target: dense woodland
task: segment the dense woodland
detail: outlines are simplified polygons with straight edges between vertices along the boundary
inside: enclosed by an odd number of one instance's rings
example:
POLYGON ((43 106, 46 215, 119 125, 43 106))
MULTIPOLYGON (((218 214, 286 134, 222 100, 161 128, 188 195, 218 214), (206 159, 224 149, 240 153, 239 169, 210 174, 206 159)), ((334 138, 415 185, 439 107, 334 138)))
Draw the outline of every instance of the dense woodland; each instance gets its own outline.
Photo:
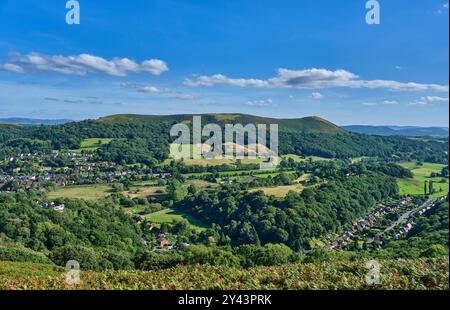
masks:
MULTIPOLYGON (((97 152, 98 158, 102 160, 110 160, 123 164, 132 164, 137 163, 154 164, 168 158, 170 141, 169 130, 174 123, 169 121, 142 121, 126 123, 103 123, 95 121, 84 121, 52 126, 27 126, 23 127, 11 126, 0 127, 0 156, 7 154, 50 151, 52 149, 79 149, 82 140, 88 138, 109 138, 116 139, 109 144, 101 147, 97 152)), ((373 136, 340 131, 328 133, 312 132, 294 132, 290 130, 281 130, 279 138, 280 143, 279 150, 281 154, 295 154, 305 156, 316 156, 345 159, 363 156, 377 157, 389 159, 415 160, 440 163, 447 163, 448 139, 413 139, 405 137, 393 137, 373 136)))

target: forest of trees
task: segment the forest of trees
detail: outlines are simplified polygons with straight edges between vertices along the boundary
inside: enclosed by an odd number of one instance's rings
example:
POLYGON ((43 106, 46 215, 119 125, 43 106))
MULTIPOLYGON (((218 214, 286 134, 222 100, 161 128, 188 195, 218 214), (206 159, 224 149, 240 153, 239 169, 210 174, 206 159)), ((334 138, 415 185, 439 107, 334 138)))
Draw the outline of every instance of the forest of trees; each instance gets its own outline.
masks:
POLYGON ((365 175, 349 178, 335 179, 313 189, 307 188, 300 194, 293 192, 289 193, 284 200, 279 200, 265 196, 261 191, 252 193, 244 192, 232 187, 219 191, 209 193, 201 192, 195 195, 187 195, 185 199, 176 205, 185 212, 193 214, 207 222, 216 224, 215 239, 221 244, 231 243, 233 245, 279 243, 285 244, 294 250, 308 249, 310 238, 323 236, 329 233, 338 232, 352 224, 357 219, 366 214, 375 203, 398 194, 398 189, 394 178, 385 175, 370 172, 365 175))
MULTIPOLYGON (((116 123, 108 124, 90 120, 53 126, 32 126, 16 127, 8 126, 0 127, 0 156, 17 153, 19 151, 23 153, 41 151, 68 149, 79 149, 82 140, 88 138, 108 138, 115 139, 110 144, 100 147, 97 153, 99 159, 128 164, 140 163, 153 164, 155 160, 160 161, 166 159, 169 154, 169 143, 174 139, 169 136, 170 128, 175 122, 163 121, 140 121, 125 123, 116 123)), ((325 133, 295 132, 287 130, 279 132, 279 148, 280 154, 296 154, 304 156, 321 156, 327 158, 336 158, 345 159, 366 156, 385 158, 395 158, 405 160, 414 160, 439 163, 448 163, 447 153, 448 147, 448 140, 418 139, 411 139, 407 137, 385 137, 343 132, 325 133)))

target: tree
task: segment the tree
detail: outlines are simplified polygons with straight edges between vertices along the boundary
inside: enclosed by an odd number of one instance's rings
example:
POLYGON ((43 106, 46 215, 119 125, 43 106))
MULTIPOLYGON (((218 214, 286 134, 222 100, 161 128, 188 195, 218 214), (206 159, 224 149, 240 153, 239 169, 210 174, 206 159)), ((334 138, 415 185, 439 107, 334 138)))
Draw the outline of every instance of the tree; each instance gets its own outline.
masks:
POLYGON ((168 185, 168 199, 173 201, 175 203, 182 201, 185 197, 186 194, 181 182, 176 179, 173 179, 168 185))
POLYGON ((434 187, 433 184, 434 186, 433 182, 434 183, 431 179, 429 182, 429 193, 431 196, 434 192, 434 187))

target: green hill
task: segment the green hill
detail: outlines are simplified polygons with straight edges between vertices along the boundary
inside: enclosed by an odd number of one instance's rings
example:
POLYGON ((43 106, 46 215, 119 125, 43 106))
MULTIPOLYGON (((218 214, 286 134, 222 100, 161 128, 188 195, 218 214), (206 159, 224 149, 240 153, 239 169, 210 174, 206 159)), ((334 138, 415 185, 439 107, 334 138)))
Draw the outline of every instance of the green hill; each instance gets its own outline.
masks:
MULTIPOLYGON (((244 125, 249 124, 278 124, 283 131, 298 131, 316 133, 342 133, 347 131, 326 120, 316 116, 293 119, 283 119, 269 118, 243 114, 202 114, 202 120, 203 124, 210 123, 217 123, 221 124, 230 123, 240 123, 244 125)), ((182 122, 188 123, 192 121, 194 114, 166 115, 142 115, 122 114, 120 115, 116 115, 108 116, 98 119, 97 122, 105 124, 111 124, 137 122, 141 121, 148 122, 171 122, 175 123, 182 122)))

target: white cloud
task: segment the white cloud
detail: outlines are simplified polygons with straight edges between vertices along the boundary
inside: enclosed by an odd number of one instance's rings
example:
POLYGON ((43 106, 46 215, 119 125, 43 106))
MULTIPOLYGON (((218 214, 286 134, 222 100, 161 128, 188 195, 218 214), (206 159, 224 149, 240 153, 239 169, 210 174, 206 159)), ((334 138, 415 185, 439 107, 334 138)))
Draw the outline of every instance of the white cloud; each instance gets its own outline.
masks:
POLYGON ((319 92, 314 92, 311 94, 311 98, 317 100, 319 100, 323 98, 325 96, 323 95, 319 92))
POLYGON ((6 71, 14 73, 23 73, 24 71, 22 67, 12 64, 6 63, 8 64, 0 64, 0 71, 6 71))
POLYGON ((150 73, 154 75, 159 75, 164 72, 168 71, 167 65, 164 61, 155 59, 146 60, 139 64, 134 61, 127 58, 114 58, 109 60, 96 56, 88 54, 83 54, 72 56, 48 55, 33 53, 25 55, 16 55, 11 58, 11 63, 0 65, 0 70, 5 70, 17 73, 36 72, 51 72, 72 75, 85 75, 88 73, 97 73, 121 77, 126 76, 130 73, 150 73))
POLYGON ((363 80, 357 75, 345 70, 340 70, 332 71, 325 69, 314 69, 299 70, 279 69, 277 76, 266 80, 260 79, 230 78, 224 75, 220 74, 209 76, 200 76, 193 79, 185 79, 184 84, 190 86, 208 86, 221 85, 243 87, 272 88, 289 88, 312 89, 337 88, 357 88, 380 89, 386 89, 400 91, 418 91, 431 90, 443 92, 448 92, 449 88, 448 85, 428 84, 423 84, 411 82, 406 83, 402 82, 387 80, 363 80))
POLYGON ((189 94, 179 93, 177 94, 176 94, 169 98, 183 100, 193 100, 197 99, 197 96, 189 94))
POLYGON ((158 88, 153 86, 146 86, 138 89, 139 92, 150 93, 159 93, 162 91, 158 88))
POLYGON ((257 106, 261 107, 272 106, 273 104, 273 100, 271 99, 262 99, 260 100, 251 100, 246 102, 246 105, 253 106, 257 106))
POLYGON ((400 103, 396 100, 386 100, 382 102, 384 103, 382 104, 389 105, 397 105, 400 103))
POLYGON ((425 106, 433 103, 444 102, 449 103, 449 97, 430 96, 425 96, 411 102, 410 101, 410 105, 417 106, 425 106))
POLYGON ((374 102, 363 102, 362 105, 367 106, 375 106, 378 104, 374 102))

